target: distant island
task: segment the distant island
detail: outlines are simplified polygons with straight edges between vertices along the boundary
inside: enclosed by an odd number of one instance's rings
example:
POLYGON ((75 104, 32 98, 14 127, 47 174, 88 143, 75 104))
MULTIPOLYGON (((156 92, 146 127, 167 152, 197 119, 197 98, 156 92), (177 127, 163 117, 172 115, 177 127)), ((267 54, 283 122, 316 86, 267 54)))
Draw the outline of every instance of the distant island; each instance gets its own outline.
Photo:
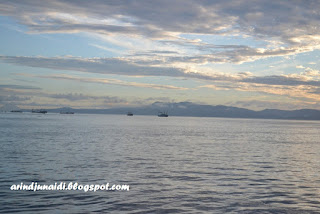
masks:
MULTIPOLYGON (((46 109, 49 113, 72 112, 77 114, 81 113, 92 114, 118 114, 127 115, 128 112, 131 112, 135 115, 153 115, 157 116, 159 111, 163 111, 168 112, 168 116, 180 116, 203 117, 214 117, 237 118, 251 118, 274 119, 282 119, 305 120, 320 120, 320 110, 308 109, 290 110, 267 109, 260 111, 256 111, 243 108, 219 105, 214 106, 210 105, 205 105, 197 104, 190 102, 168 103, 160 102, 156 102, 150 105, 138 107, 127 107, 104 109, 75 109, 66 107, 64 108, 50 109, 46 109)), ((29 110, 22 110, 25 111, 31 111, 29 110)))

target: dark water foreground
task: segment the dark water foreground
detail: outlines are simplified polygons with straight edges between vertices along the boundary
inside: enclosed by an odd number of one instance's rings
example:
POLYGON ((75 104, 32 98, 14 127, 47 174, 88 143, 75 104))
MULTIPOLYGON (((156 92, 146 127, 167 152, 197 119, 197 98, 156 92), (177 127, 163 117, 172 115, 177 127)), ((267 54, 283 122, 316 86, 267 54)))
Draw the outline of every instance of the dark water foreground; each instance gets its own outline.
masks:
POLYGON ((263 120, 247 119, 197 118, 176 117, 160 118, 153 116, 87 115, 67 115, 53 114, 41 115, 24 113, 20 114, 0 114, 0 213, 185 213, 320 213, 320 122, 310 121, 263 120), (91 191, 85 192, 80 190, 68 191, 10 191, 12 184, 29 184, 33 181, 42 184, 53 184, 57 182, 77 182, 81 184, 130 184, 130 191, 91 191))

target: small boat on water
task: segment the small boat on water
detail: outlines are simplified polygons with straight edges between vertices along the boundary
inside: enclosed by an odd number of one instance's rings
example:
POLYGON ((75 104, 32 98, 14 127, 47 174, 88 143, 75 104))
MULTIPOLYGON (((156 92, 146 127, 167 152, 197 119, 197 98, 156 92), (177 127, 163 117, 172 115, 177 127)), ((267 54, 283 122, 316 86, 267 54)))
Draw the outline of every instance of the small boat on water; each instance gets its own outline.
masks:
POLYGON ((40 109, 35 109, 37 110, 33 109, 32 108, 32 113, 40 113, 45 114, 48 112, 46 110, 40 109))
POLYGON ((158 117, 168 117, 168 113, 166 112, 159 112, 158 115, 158 117))
POLYGON ((15 113, 22 113, 22 111, 20 110, 13 110, 10 112, 15 113))
POLYGON ((74 112, 68 112, 70 111, 64 112, 60 111, 60 114, 74 114, 74 112))
POLYGON ((133 116, 133 113, 132 112, 128 112, 127 115, 128 116, 133 116))

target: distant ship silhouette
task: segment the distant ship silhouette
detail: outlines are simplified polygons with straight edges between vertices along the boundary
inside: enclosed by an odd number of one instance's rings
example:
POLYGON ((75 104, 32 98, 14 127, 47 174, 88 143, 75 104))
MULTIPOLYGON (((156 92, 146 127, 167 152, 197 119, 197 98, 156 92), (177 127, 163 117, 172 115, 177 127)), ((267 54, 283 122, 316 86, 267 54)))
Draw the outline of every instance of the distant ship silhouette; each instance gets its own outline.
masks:
POLYGON ((66 111, 67 112, 60 111, 60 114, 74 114, 74 112, 66 111))
POLYGON ((35 109, 37 110, 32 109, 32 113, 41 113, 45 114, 48 112, 46 110, 42 110, 42 109, 39 110, 35 109))
POLYGON ((22 110, 11 110, 11 112, 16 113, 22 113, 22 110))
POLYGON ((168 117, 168 113, 166 112, 159 112, 158 115, 158 117, 168 117))

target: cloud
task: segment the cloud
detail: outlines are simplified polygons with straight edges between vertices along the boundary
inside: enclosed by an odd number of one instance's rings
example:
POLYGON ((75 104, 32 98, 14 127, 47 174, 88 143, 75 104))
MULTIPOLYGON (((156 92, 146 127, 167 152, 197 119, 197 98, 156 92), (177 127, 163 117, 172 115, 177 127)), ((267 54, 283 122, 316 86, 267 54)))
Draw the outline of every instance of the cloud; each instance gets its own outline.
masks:
POLYGON ((110 48, 105 46, 94 44, 90 44, 90 45, 99 49, 105 50, 105 51, 117 53, 121 53, 121 51, 110 48))
MULTIPOLYGON (((296 86, 303 85, 320 87, 320 81, 310 79, 310 76, 316 75, 317 71, 308 69, 306 73, 302 74, 286 75, 258 76, 254 76, 250 72, 234 74, 218 73, 217 72, 205 73, 180 69, 181 68, 163 67, 141 66, 127 61, 121 58, 88 58, 66 57, 26 57, 4 56, 0 56, 0 60, 9 63, 26 66, 48 68, 60 70, 69 70, 93 73, 112 74, 131 76, 156 76, 179 77, 204 80, 209 81, 217 81, 236 82, 251 83, 269 85, 296 86)), ((162 85, 143 83, 125 82, 120 80, 110 79, 88 78, 73 77, 65 75, 66 76, 49 76, 50 78, 75 80, 91 82, 98 82, 102 83, 129 86, 164 89, 178 89, 182 90, 187 88, 175 87, 177 86, 162 85)))
POLYGON ((106 2, 97 0, 90 3, 83 1, 62 1, 55 0, 51 1, 33 1, 29 2, 9 1, 3 1, 0 10, 3 14, 10 15, 15 12, 20 14, 15 16, 23 23, 36 30, 48 30, 47 27, 55 32, 67 30, 65 28, 74 26, 80 29, 85 26, 89 29, 92 27, 96 32, 99 23, 99 29, 106 26, 106 32, 120 32, 129 33, 138 32, 147 36, 151 36, 156 37, 164 32, 173 32, 177 31, 184 32, 219 32, 232 23, 232 17, 226 17, 223 19, 219 19, 219 15, 214 11, 205 10, 202 5, 193 1, 169 1, 167 0, 158 2, 142 1, 135 2, 129 1, 110 1, 106 2), (123 29, 124 25, 128 30, 123 29), (107 28, 111 26, 114 28, 107 28))
MULTIPOLYGON (((142 38, 151 42, 164 41, 165 47, 176 46, 185 51, 185 56, 172 58, 168 55, 165 60, 169 62, 204 63, 240 63, 257 60, 268 57, 283 56, 312 51, 320 48, 319 17, 318 13, 320 6, 317 1, 280 1, 262 0, 258 1, 232 0, 200 1, 192 0, 188 1, 178 0, 149 1, 145 0, 137 1, 123 1, 119 0, 107 1, 100 0, 88 1, 37 0, 29 1, 5 0, 0 2, 0 14, 15 18, 22 24, 28 27, 29 33, 75 33, 84 32, 102 36, 110 39, 120 36, 130 38, 142 38), (222 36, 230 38, 241 38, 248 41, 254 41, 260 45, 218 44, 201 42, 200 36, 222 36), (197 39, 187 39, 191 36, 197 39), (193 50, 198 50, 195 54, 193 50)), ((160 43, 155 43, 150 47, 152 49, 160 43)), ((146 48, 144 45, 136 53, 146 48)))
MULTIPOLYGON (((207 80, 214 80, 237 79, 237 76, 234 77, 230 75, 226 74, 215 74, 209 75, 183 69, 179 68, 171 67, 149 66, 139 65, 122 58, 84 58, 65 56, 67 57, 34 57, 12 56, 0 56, 0 61, 7 63, 24 66, 46 68, 60 70, 68 70, 85 72, 92 73, 111 74, 131 76, 154 76, 177 77, 183 77, 200 79, 207 80)), ((145 87, 149 86, 151 87, 156 85, 148 84, 144 84, 145 87)), ((114 81, 114 84, 123 84, 119 81, 114 81)), ((163 88, 167 86, 160 86, 159 84, 159 88, 163 88)), ((240 76, 244 76, 243 72, 240 76)), ((172 87, 172 89, 180 89, 176 88, 172 87)), ((136 84, 137 87, 139 84, 136 84)), ((143 86, 143 84, 139 85, 143 86)), ((167 87, 168 89, 171 87, 167 87)))
POLYGON ((319 103, 302 101, 282 101, 262 100, 242 100, 244 101, 229 102, 228 105, 236 106, 245 108, 262 110, 265 109, 275 109, 292 110, 310 108, 311 105, 314 108, 319 108, 319 103))
POLYGON ((130 87, 140 87, 145 88, 160 89, 179 90, 187 90, 188 88, 179 87, 170 85, 166 85, 154 84, 147 83, 129 82, 115 79, 97 78, 86 78, 74 76, 66 75, 55 75, 47 76, 41 75, 43 76, 36 76, 36 77, 53 79, 68 80, 90 83, 95 83, 113 85, 127 86, 130 87))
MULTIPOLYGON (((125 75, 132 76, 164 76, 200 80, 206 83, 198 88, 209 88, 215 90, 231 90, 247 92, 257 92, 265 94, 282 96, 311 101, 319 101, 320 81, 312 79, 318 75, 318 71, 307 68, 305 72, 300 74, 263 76, 255 76, 249 72, 245 72, 234 74, 219 73, 215 72, 207 73, 199 73, 180 69, 161 67, 157 67, 153 70, 145 66, 136 65, 121 58, 110 59, 108 58, 90 58, 58 57, 53 58, 43 57, 14 57, 0 56, 0 60, 20 65, 25 65, 35 67, 39 67, 52 68, 62 70, 81 70, 82 72, 125 75)), ((46 78, 61 80, 68 80, 82 82, 104 84, 157 89, 174 90, 187 90, 187 88, 170 85, 164 85, 147 83, 127 82, 122 80, 102 78, 94 78, 66 75, 39 75, 30 77, 46 78)), ((70 96, 64 95, 65 98, 69 97, 69 101, 77 99, 81 100, 81 96, 70 96)), ((51 98, 62 98, 62 95, 50 95, 51 98)), ((14 86, 10 88, 23 89, 22 87, 14 86)))
POLYGON ((24 97, 13 95, 0 95, 0 103, 10 102, 15 101, 24 101, 32 99, 29 97, 24 97))
POLYGON ((32 90, 38 90, 42 88, 32 86, 20 85, 10 85, 2 84, 4 85, 0 85, 0 89, 17 89, 32 90))
POLYGON ((112 74, 134 76, 180 76, 183 74, 182 70, 178 68, 166 67, 162 67, 142 66, 129 62, 125 59, 119 58, 90 58, 68 57, 34 57, 4 56, 0 56, 0 60, 7 63, 32 67, 37 67, 53 69, 64 70, 69 70, 87 72, 107 74, 112 74))
POLYGON ((320 81, 308 80, 309 79, 302 75, 275 75, 271 76, 268 76, 244 78, 242 81, 243 82, 250 83, 254 83, 268 85, 273 85, 292 86, 298 86, 302 85, 311 86, 320 86, 320 81))
POLYGON ((75 101, 94 100, 103 100, 104 103, 112 104, 116 104, 127 103, 127 100, 114 96, 100 96, 86 95, 79 93, 68 93, 64 94, 60 93, 61 94, 45 94, 46 97, 48 97, 56 99, 62 99, 70 101, 75 101))
POLYGON ((310 68, 306 68, 305 72, 303 73, 308 76, 313 76, 320 77, 320 71, 319 70, 315 70, 310 68))
POLYGON ((296 86, 296 85, 271 85, 255 83, 237 82, 239 83, 235 83, 231 85, 233 86, 227 85, 215 84, 203 85, 198 88, 207 88, 217 90, 232 90, 246 92, 256 92, 264 94, 273 95, 277 95, 285 97, 288 97, 296 99, 301 100, 312 102, 316 101, 319 102, 320 98, 317 92, 318 89, 319 91, 319 87, 315 86, 303 85, 296 86))

